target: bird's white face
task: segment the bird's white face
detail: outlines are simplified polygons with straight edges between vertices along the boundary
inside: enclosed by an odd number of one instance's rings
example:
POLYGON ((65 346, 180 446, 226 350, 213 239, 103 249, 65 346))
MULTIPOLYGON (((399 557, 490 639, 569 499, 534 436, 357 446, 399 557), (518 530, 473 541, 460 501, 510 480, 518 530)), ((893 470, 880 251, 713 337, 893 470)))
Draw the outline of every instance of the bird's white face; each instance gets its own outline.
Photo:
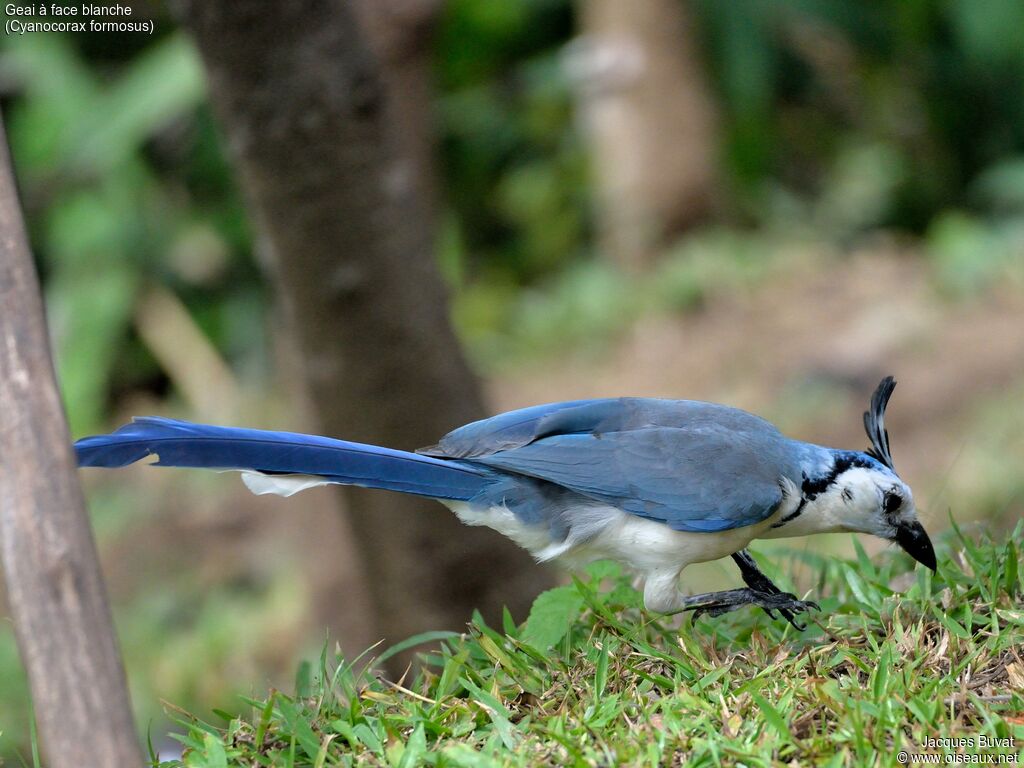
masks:
POLYGON ((897 543, 913 557, 929 567, 935 568, 935 555, 928 537, 919 521, 911 489, 890 470, 856 466, 843 471, 828 488, 807 502, 806 509, 801 517, 807 518, 803 527, 813 526, 816 530, 806 532, 845 531, 867 533, 897 543))
POLYGON ((911 525, 918 522, 911 489, 892 472, 860 467, 853 467, 840 474, 834 483, 822 497, 823 502, 827 500, 831 513, 837 518, 842 530, 867 533, 886 539, 894 539, 899 526, 911 525))

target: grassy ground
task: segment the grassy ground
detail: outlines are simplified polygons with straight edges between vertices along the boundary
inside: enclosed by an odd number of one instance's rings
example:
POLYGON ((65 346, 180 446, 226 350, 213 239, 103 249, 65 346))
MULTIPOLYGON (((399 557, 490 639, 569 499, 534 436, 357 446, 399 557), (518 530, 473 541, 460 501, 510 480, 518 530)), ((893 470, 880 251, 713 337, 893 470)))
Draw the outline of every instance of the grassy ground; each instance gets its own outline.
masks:
POLYGON ((797 552, 822 574, 814 596, 823 606, 803 634, 752 609, 698 622, 658 619, 641 611, 638 595, 614 566, 599 562, 576 583, 542 594, 524 626, 507 621, 500 631, 475 620, 465 634, 441 633, 415 638, 381 655, 433 641, 421 671, 395 683, 364 669, 369 655, 348 663, 327 658, 300 668, 294 696, 272 690, 266 699, 246 701, 241 717, 218 711, 213 725, 178 710, 185 758, 162 766, 507 765, 898 765, 904 749, 909 754, 958 752, 967 760, 1015 762, 1024 748, 1024 572, 1018 568, 1024 540, 1024 522, 1008 540, 974 542, 954 529, 939 546, 940 568, 936 576, 894 551, 870 560, 858 546, 855 560, 839 561, 797 552), (926 745, 929 739, 966 739, 958 745, 926 745))

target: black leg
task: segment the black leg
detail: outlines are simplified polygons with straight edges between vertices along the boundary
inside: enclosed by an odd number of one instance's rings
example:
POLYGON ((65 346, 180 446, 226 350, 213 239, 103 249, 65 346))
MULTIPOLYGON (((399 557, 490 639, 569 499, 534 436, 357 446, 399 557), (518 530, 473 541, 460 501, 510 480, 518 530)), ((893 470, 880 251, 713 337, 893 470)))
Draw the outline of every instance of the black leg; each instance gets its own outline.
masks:
POLYGON ((743 580, 751 589, 772 594, 778 594, 782 592, 758 567, 756 562, 746 549, 732 554, 732 559, 739 566, 743 580))
POLYGON ((757 605, 774 618, 774 611, 778 611, 785 619, 797 629, 802 631, 806 627, 795 621, 795 614, 819 608, 818 604, 808 601, 802 601, 789 593, 780 592, 772 594, 749 588, 738 589, 692 595, 682 598, 682 606, 674 613, 688 610, 693 612, 691 616, 693 621, 704 614, 714 617, 747 605, 757 605))
POLYGON ((795 595, 781 591, 758 567, 752 556, 745 549, 731 555, 741 570, 742 577, 748 588, 700 594, 684 598, 680 611, 693 610, 692 618, 694 621, 701 615, 717 616, 745 605, 755 605, 762 608, 773 619, 775 610, 795 628, 802 631, 806 627, 795 620, 795 615, 812 609, 821 610, 815 602, 798 600, 795 595))

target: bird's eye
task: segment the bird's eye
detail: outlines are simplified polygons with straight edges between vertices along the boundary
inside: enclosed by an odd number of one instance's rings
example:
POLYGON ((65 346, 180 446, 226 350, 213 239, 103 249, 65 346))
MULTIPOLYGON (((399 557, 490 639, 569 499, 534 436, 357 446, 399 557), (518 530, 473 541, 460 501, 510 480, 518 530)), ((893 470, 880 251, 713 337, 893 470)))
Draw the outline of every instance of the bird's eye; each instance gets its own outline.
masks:
POLYGON ((891 492, 887 492, 884 497, 883 502, 883 507, 885 512, 890 514, 895 512, 901 507, 902 499, 898 494, 891 492))

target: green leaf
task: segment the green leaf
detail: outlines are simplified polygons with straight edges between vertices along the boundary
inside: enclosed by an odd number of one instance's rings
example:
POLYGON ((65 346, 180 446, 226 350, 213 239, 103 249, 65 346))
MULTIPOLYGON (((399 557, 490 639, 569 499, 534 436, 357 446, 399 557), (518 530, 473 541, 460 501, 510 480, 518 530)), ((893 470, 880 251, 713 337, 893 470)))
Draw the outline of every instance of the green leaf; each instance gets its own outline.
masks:
POLYGON ((311 697, 312 685, 311 665, 309 661, 303 660, 299 665, 296 673, 295 688, 295 696, 299 699, 311 697))
POLYGON ((100 422, 110 377, 115 365, 119 340, 130 323, 137 282, 131 267, 105 269, 91 274, 61 265, 48 287, 47 294, 61 386, 73 434, 81 434, 96 430, 100 422))
POLYGON ((598 650, 598 658, 595 667, 594 694, 595 699, 600 699, 604 694, 608 679, 608 675, 609 651, 606 643, 603 643, 598 650))
POLYGON ((460 682, 473 696, 477 703, 486 711, 502 741, 506 747, 510 749, 514 748, 513 727, 509 719, 510 714, 501 701, 482 689, 467 678, 461 678, 460 682))
POLYGON ((389 648, 376 658, 375 664, 379 666, 392 657, 415 646, 436 641, 462 637, 459 633, 450 631, 436 630, 418 634, 394 645, 389 648))
POLYGON ((877 609, 878 604, 877 595, 871 595, 867 585, 854 568, 844 564, 843 569, 846 582, 854 596, 863 606, 868 608, 877 609))
POLYGON ((310 760, 315 760, 320 751, 320 742, 310 724, 310 714, 288 699, 281 697, 278 702, 278 707, 291 735, 297 742, 310 760))
POLYGON ((228 765, 226 752, 220 739, 212 734, 208 733, 204 736, 203 744, 206 760, 206 764, 207 768, 227 768, 228 765))
POLYGON ((384 756, 384 744, 379 735, 375 732, 365 723, 359 723, 353 728, 353 732, 360 742, 380 756, 384 756))
POLYGON ((1000 619, 1019 626, 1024 626, 1024 611, 1014 610, 996 609, 995 612, 1000 619))
POLYGON ((950 633, 962 639, 971 639, 971 633, 962 625, 950 616, 945 615, 941 617, 943 625, 948 629, 950 633))
POLYGON ((853 535, 852 539, 857 559, 861 572, 868 577, 875 578, 877 573, 875 566, 867 554, 859 538, 853 535))
POLYGON ((468 744, 462 743, 454 743, 446 746, 442 749, 441 754, 446 762, 461 768, 496 768, 504 763, 490 756, 482 754, 468 744))
POLYGON ((422 723, 417 725, 413 732, 407 741, 402 752, 397 768, 414 768, 423 764, 423 757, 427 751, 426 739, 422 723))
POLYGON ((278 693, 272 692, 263 706, 261 710, 260 720, 257 726, 255 740, 255 744, 257 751, 262 748, 264 739, 273 713, 273 707, 278 693))
POLYGON ((751 692, 751 696, 764 716, 766 722, 776 730, 782 738, 789 742, 793 742, 793 737, 785 717, 765 698, 755 692, 751 692))
POLYGON ((593 581, 599 582, 604 579, 614 579, 621 575, 622 571, 622 567, 614 561, 610 560, 599 560, 587 565, 586 571, 593 581))
POLYGON ((1005 553, 1004 588, 1011 596, 1016 594, 1018 589, 1019 566, 1017 549, 1012 539, 1006 543, 1005 553))
POLYGON ((890 645, 886 645, 883 649, 873 673, 872 680, 872 689, 873 695, 876 701, 882 701, 885 697, 886 692, 889 679, 889 671, 892 665, 892 651, 890 645))
POLYGON ((506 635, 512 638, 516 638, 518 635, 518 627, 507 606, 503 606, 502 621, 502 628, 506 635))
POLYGON ((567 633, 571 625, 578 616, 584 604, 583 598, 575 586, 560 586, 542 593, 533 604, 522 635, 523 641, 540 649, 548 648, 559 643, 567 633))
POLYGON ((334 737, 332 735, 324 738, 322 742, 314 764, 313 768, 324 768, 326 761, 330 744, 334 737))
POLYGON ((96 101, 96 108, 75 125, 64 148, 63 163, 78 173, 98 173, 108 172, 140 148, 145 140, 175 118, 199 106, 204 94, 204 80, 198 56, 191 41, 184 34, 176 34, 149 48, 134 60, 123 76, 96 101))

